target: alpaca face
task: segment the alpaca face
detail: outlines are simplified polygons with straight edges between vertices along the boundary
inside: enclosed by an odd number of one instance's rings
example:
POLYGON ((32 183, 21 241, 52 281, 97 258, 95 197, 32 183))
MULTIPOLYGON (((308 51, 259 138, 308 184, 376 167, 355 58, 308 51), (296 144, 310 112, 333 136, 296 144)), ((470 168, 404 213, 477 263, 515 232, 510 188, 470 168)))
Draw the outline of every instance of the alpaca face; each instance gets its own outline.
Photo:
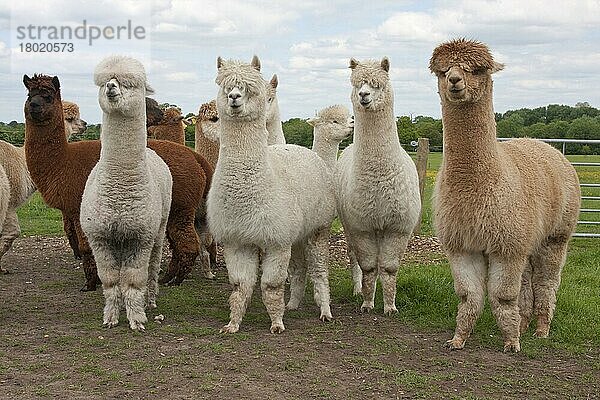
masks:
POLYGON ((141 109, 145 109, 145 94, 145 88, 138 86, 130 86, 122 84, 117 78, 113 77, 99 87, 98 99, 101 109, 108 114, 117 113, 131 117, 139 115, 141 109))
POLYGON ((198 115, 197 121, 200 125, 200 127, 204 136, 214 141, 218 142, 219 138, 219 134, 220 124, 219 117, 216 106, 216 102, 217 101, 213 100, 208 103, 204 103, 200 108, 198 115))
POLYGON ((38 125, 47 125, 59 115, 62 121, 62 105, 60 97, 60 84, 58 78, 41 75, 35 75, 32 79, 24 75, 23 81, 28 91, 28 96, 24 108, 25 115, 28 121, 38 125))
POLYGON ((274 119, 278 108, 277 100, 276 95, 276 91, 278 84, 278 80, 277 75, 273 75, 272 79, 270 81, 267 85, 267 121, 274 119))
POLYGON ((78 116, 65 116, 65 131, 68 137, 72 135, 82 134, 87 128, 87 123, 83 120, 78 116))
POLYGON ((351 59, 350 64, 352 71, 350 80, 353 88, 351 98, 355 110, 378 111, 390 105, 393 96, 389 82, 389 63, 388 59, 384 57, 380 62, 371 60, 361 62, 351 59))
POLYGON ((331 106, 321 111, 317 117, 309 119, 307 122, 315 128, 315 132, 318 128, 318 135, 329 142, 336 143, 340 142, 352 134, 354 130, 354 117, 349 115, 348 110, 342 106, 331 106))
POLYGON ((260 64, 257 57, 254 57, 251 64, 247 64, 235 61, 224 61, 218 58, 218 71, 216 83, 220 86, 216 101, 218 113, 221 119, 244 121, 251 121, 261 118, 265 118, 267 101, 265 82, 260 74, 260 64))

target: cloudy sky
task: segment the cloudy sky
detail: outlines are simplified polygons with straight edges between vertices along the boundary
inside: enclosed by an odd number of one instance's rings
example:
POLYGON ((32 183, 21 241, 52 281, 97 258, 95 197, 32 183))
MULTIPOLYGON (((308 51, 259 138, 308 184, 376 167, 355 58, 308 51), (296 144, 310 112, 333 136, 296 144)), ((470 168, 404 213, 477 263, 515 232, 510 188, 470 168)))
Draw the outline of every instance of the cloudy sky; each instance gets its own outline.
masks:
POLYGON ((265 80, 277 73, 279 80, 279 100, 283 121, 293 117, 307 118, 323 107, 334 104, 350 105, 349 57, 360 59, 388 57, 391 63, 391 78, 395 93, 396 115, 440 115, 435 80, 427 68, 430 55, 437 44, 452 38, 465 37, 488 43, 497 60, 506 64, 505 70, 495 75, 495 108, 497 112, 524 107, 537 107, 553 103, 572 105, 583 100, 600 108, 600 0, 516 0, 482 1, 468 0, 432 1, 373 0, 367 1, 333 0, 276 1, 228 0, 155 0, 151 2, 132 0, 75 1, 57 0, 0 0, 0 121, 24 120, 22 108, 26 95, 22 82, 22 74, 44 73, 60 75, 63 98, 80 104, 83 118, 92 123, 100 122, 101 115, 92 78, 93 67, 105 56, 117 52, 130 52, 144 60, 157 101, 178 104, 185 113, 196 112, 200 104, 214 98, 217 91, 215 81, 217 56, 248 60, 255 54, 260 57, 265 80), (83 18, 90 24, 102 27, 125 25, 128 19, 148 30, 145 40, 98 40, 91 46, 77 42, 73 54, 26 55, 20 52, 15 28, 27 24, 66 26, 81 25, 83 18))

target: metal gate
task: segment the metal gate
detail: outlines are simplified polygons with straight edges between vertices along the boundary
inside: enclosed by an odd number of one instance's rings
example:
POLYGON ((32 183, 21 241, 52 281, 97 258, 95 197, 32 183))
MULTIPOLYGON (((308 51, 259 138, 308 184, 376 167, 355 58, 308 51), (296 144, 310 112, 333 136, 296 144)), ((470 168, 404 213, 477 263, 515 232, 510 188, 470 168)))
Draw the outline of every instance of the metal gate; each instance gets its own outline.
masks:
MULTIPOLYGON (((578 229, 588 226, 592 226, 596 227, 596 232, 586 232, 576 231, 572 236, 577 237, 600 238, 600 218, 593 218, 600 213, 600 182, 587 182, 580 184, 582 192, 580 214, 578 224, 578 229)), ((562 153, 567 156, 567 144, 571 143, 584 144, 591 144, 600 145, 600 140, 555 139, 537 139, 549 143, 558 143, 562 144, 562 153)), ((600 171, 600 162, 571 162, 576 169, 579 167, 596 168, 600 171)), ((501 141, 506 141, 514 138, 497 138, 501 141)))

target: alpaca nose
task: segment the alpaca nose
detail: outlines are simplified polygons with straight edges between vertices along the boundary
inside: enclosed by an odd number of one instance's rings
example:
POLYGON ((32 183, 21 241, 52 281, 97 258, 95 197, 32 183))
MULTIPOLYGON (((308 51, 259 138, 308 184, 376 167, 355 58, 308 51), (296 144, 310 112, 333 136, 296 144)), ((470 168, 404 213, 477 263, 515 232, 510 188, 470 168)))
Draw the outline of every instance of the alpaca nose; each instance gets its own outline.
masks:
POLYGON ((462 80, 460 76, 456 75, 452 75, 447 79, 454 85, 455 85, 462 80))
POLYGON ((106 85, 106 87, 109 91, 112 90, 116 89, 117 85, 113 82, 107 82, 106 85))
POLYGON ((235 101, 236 100, 240 98, 241 96, 241 94, 239 93, 230 93, 228 96, 230 99, 235 101))
POLYGON ((364 90, 359 92, 359 96, 363 98, 370 95, 371 94, 370 91, 364 90))

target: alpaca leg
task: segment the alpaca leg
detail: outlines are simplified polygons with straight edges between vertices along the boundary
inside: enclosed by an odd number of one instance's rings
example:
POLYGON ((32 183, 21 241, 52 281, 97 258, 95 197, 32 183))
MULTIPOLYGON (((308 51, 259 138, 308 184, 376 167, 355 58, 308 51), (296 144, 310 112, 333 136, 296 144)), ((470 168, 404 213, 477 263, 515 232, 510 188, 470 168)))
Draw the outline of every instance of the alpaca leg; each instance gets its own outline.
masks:
POLYGON ((317 232, 313 237, 309 238, 306 248, 306 258, 308 266, 308 270, 313 283, 314 291, 314 298, 316 303, 320 308, 320 321, 330 321, 332 317, 330 306, 330 290, 328 276, 329 244, 329 226, 317 232))
POLYGON ((378 249, 376 239, 371 237, 369 233, 360 233, 349 235, 347 232, 347 238, 350 245, 355 251, 358 262, 362 271, 362 290, 363 302, 361 306, 361 312, 370 312, 374 307, 374 302, 376 286, 378 249))
POLYGON ((214 279, 215 277, 211 270, 211 264, 216 264, 216 246, 212 237, 208 229, 205 213, 201 213, 200 210, 196 212, 194 226, 199 239, 200 249, 200 269, 202 277, 209 279, 214 279), (212 253, 214 248, 214 254, 212 253))
POLYGON ((285 329, 283 322, 283 318, 285 307, 284 299, 285 283, 287 276, 287 270, 290 262, 291 254, 291 247, 284 248, 266 248, 262 262, 261 290, 263 302, 271 319, 271 333, 282 333, 285 329))
POLYGON ((360 294, 362 291, 362 271, 360 266, 357 260, 354 250, 348 245, 348 254, 350 263, 350 267, 352 275, 353 285, 353 293, 355 296, 360 294))
POLYGON ((171 215, 167 227, 167 234, 172 247, 172 258, 168 268, 167 272, 159 282, 177 285, 181 284, 186 277, 192 271, 194 263, 199 253, 199 244, 198 237, 195 230, 193 217, 171 215))
POLYGON ((62 217, 63 221, 63 227, 68 240, 70 246, 76 259, 81 259, 82 257, 80 252, 78 239, 77 234, 75 227, 72 222, 69 218, 63 215, 62 217))
POLYGON ((537 318, 536 337, 544 338, 548 337, 551 323, 554 314, 556 303, 556 296, 561 280, 561 272, 566 260, 568 236, 564 237, 547 239, 532 257, 532 268, 533 266, 532 280, 534 303, 534 313, 537 318))
POLYGON ((287 309, 292 310, 297 310, 304 296, 307 270, 306 257, 303 246, 299 245, 293 245, 291 252, 291 257, 288 270, 289 271, 290 291, 290 298, 286 306, 287 309))
POLYGON ((158 281, 158 277, 160 270, 160 266, 162 255, 162 251, 164 243, 165 228, 164 223, 160 229, 159 234, 156 240, 150 256, 148 271, 148 280, 147 285, 148 291, 147 302, 147 306, 150 310, 156 308, 156 298, 159 292, 158 281))
POLYGON ((408 244, 410 238, 410 234, 400 236, 396 234, 385 234, 381 240, 380 245, 380 250, 379 254, 380 266, 379 272, 383 290, 384 314, 389 315, 398 312, 395 303, 397 284, 397 272, 399 268, 400 262, 408 244))
POLYGON ((488 283, 488 296, 491 308, 499 326, 503 336, 505 352, 520 352, 520 317, 518 304, 521 286, 521 281, 525 266, 528 262, 526 257, 515 258, 511 259, 501 258, 496 255, 489 255, 488 283))
MULTIPOLYGON (((5 254, 10 250, 14 241, 21 233, 18 218, 15 210, 13 209, 7 211, 5 219, 0 238, 0 261, 5 254)), ((0 263, 0 273, 6 274, 8 271, 2 268, 0 263)))
POLYGON ((240 246, 232 244, 223 243, 224 256, 230 283, 235 287, 229 299, 230 309, 230 320, 228 324, 221 328, 221 333, 234 333, 238 331, 241 322, 251 298, 254 286, 256 282, 258 269, 258 248, 251 246, 240 246))
POLYGON ((472 331, 474 326, 482 311, 484 306, 485 284, 487 263, 485 257, 480 253, 473 253, 471 254, 449 254, 448 257, 454 282, 455 293, 460 298, 456 320, 457 324, 453 338, 447 341, 445 346, 452 350, 456 350, 464 348, 465 343, 472 331))
POLYGON ((149 271, 148 267, 150 259, 151 251, 145 251, 138 255, 132 260, 124 263, 121 271, 120 284, 126 312, 131 330, 144 331, 145 329, 144 325, 147 321, 145 310, 146 301, 145 297, 148 289, 147 285, 149 276, 149 271))
POLYGON ((95 291, 98 284, 101 284, 97 271, 96 263, 90 246, 88 240, 83 231, 79 222, 79 215, 75 218, 71 219, 71 223, 75 229, 79 246, 79 250, 81 255, 86 281, 85 285, 79 291, 95 291))
POLYGON ((523 335, 528 328, 533 314, 533 303, 532 274, 532 268, 531 261, 528 261, 525 266, 521 281, 521 287, 519 299, 520 327, 520 335, 523 335))
POLYGON ((98 267, 98 273, 102 281, 103 293, 105 300, 105 305, 103 313, 103 326, 111 328, 118 324, 120 310, 122 305, 122 295, 119 283, 120 274, 118 269, 107 267, 98 267))

